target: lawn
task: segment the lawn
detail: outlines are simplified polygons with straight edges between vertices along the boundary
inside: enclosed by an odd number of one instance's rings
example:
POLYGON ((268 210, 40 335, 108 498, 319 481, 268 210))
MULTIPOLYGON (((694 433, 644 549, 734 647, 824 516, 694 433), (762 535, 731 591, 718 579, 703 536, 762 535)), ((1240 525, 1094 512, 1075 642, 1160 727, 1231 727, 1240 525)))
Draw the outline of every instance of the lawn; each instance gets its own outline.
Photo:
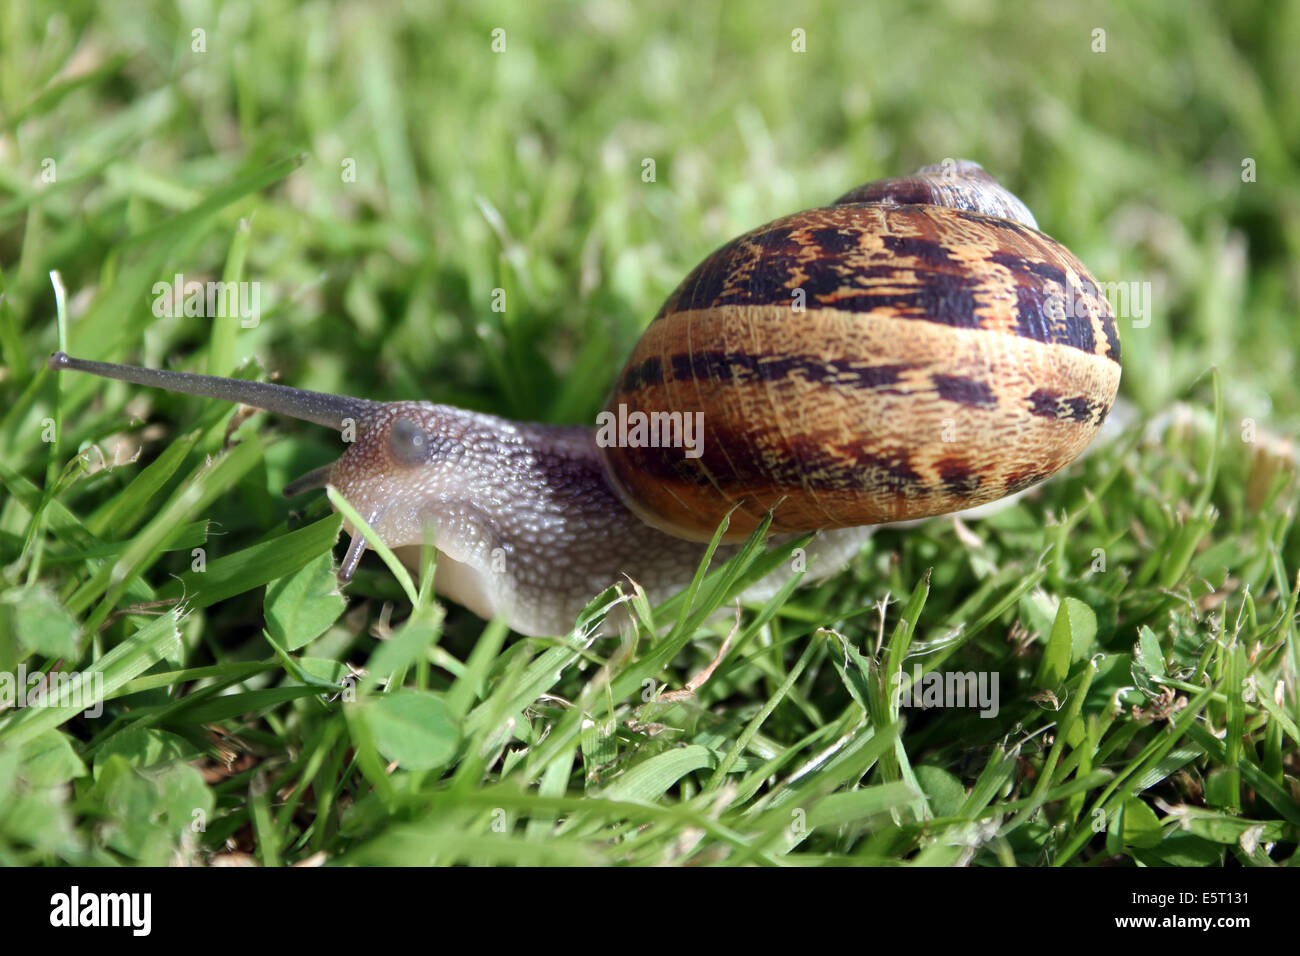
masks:
POLYGON ((686 3, 110 2, 0 8, 0 680, 0 814, 0 864, 490 864, 1260 866, 1295 862, 1300 830, 1300 530, 1296 529, 1300 322, 1300 3, 1099 5, 686 3), (949 156, 979 160, 1103 281, 1136 294, 1120 311, 1125 412, 1090 454, 994 516, 878 531, 841 575, 732 611, 742 585, 790 555, 757 542, 660 608, 636 601, 641 624, 620 639, 585 636, 614 594, 595 601, 569 634, 529 639, 447 602, 370 553, 341 594, 333 577, 347 544, 324 492, 285 500, 282 486, 337 456, 337 438, 324 428, 235 406, 46 369, 49 353, 262 380, 379 400, 423 399, 523 420, 592 424, 624 359, 669 292, 711 249, 767 221, 949 156), (902 673, 997 675, 997 708, 904 706, 890 681, 902 673), (255 286, 257 313, 209 318, 166 307, 159 293, 177 277, 255 286), (708 683, 681 693, 731 637, 708 683))

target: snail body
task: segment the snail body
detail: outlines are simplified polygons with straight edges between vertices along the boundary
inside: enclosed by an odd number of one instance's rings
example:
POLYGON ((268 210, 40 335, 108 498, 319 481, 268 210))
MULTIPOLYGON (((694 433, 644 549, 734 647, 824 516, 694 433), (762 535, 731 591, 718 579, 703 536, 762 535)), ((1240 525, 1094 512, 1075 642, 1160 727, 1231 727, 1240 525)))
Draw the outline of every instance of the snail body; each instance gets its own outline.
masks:
MULTIPOLYGON (((593 595, 626 574, 658 601, 687 585, 720 520, 731 512, 729 543, 746 538, 770 509, 775 533, 818 532, 810 554, 812 572, 824 577, 850 558, 873 525, 962 510, 1017 492, 1063 468, 1091 441, 1114 400, 1120 376, 1118 337, 1108 304, 1089 273, 1068 250, 1040 232, 1025 206, 973 163, 957 162, 862 186, 827 207, 786 216, 724 245, 692 272, 666 301, 613 385, 604 419, 637 423, 637 430, 525 424, 429 402, 376 402, 267 384, 80 360, 57 353, 49 364, 176 391, 238 401, 355 434, 341 459, 290 484, 286 495, 333 484, 388 545, 417 551, 429 526, 436 528, 437 591, 484 617, 503 617, 515 630, 532 635, 563 633, 593 595)), ((365 546, 355 532, 339 576, 349 578, 365 546)))

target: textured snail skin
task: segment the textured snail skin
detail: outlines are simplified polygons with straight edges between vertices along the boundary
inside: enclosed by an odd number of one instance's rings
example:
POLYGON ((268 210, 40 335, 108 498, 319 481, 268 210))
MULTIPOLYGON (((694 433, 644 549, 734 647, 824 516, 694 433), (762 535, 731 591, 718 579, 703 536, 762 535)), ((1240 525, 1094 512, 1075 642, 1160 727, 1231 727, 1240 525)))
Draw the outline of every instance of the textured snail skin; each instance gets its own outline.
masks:
MULTIPOLYGON (((566 633, 589 600, 610 584, 630 577, 657 603, 687 586, 719 521, 734 505, 732 540, 744 537, 771 507, 778 539, 817 530, 807 555, 810 580, 830 575, 852 558, 875 525, 964 509, 1019 491, 1064 466, 1088 444, 1113 402, 1119 378, 1119 346, 1109 308, 1088 273, 1068 251, 1036 230, 1028 209, 974 164, 959 161, 861 187, 834 205, 786 217, 730 242, 693 271, 667 301, 613 387, 609 409, 703 413, 703 440, 696 458, 679 448, 599 447, 593 429, 525 424, 419 400, 383 403, 259 383, 52 356, 50 365, 166 389, 239 401, 356 434, 339 460, 290 484, 287 495, 331 484, 409 564, 431 533, 439 554, 435 586, 442 595, 530 636, 566 633), (1063 295, 1074 310, 1062 317, 1049 307, 1063 295), (803 312, 790 308, 796 288, 807 294, 803 312)), ((359 533, 354 536, 339 577, 349 578, 365 546, 359 533)), ((750 596, 770 594, 790 572, 777 571, 754 588, 750 596)), ((738 546, 723 544, 716 560, 727 560, 738 546)))
MULTIPOLYGON (((358 439, 329 470, 328 479, 390 545, 409 546, 421 543, 426 524, 435 528, 438 553, 437 591, 485 618, 502 617, 522 634, 541 635, 566 633, 588 601, 610 584, 627 577, 644 587, 652 603, 659 603, 688 585, 706 549, 702 544, 677 538, 645 525, 618 501, 602 472, 592 429, 517 423, 491 416, 423 402, 399 402, 380 405, 373 415, 358 423, 358 439), (394 423, 404 419, 417 422, 432 441, 429 463, 414 468, 394 460, 387 437, 394 423)), ((855 528, 821 534, 809 548, 808 563, 814 579, 834 572, 854 554, 870 529, 855 528)), ((731 557, 739 547, 723 545, 716 553, 719 562, 731 557)), ((398 555, 413 566, 418 560, 418 547, 398 555)), ((771 592, 773 581, 755 593, 771 592)))

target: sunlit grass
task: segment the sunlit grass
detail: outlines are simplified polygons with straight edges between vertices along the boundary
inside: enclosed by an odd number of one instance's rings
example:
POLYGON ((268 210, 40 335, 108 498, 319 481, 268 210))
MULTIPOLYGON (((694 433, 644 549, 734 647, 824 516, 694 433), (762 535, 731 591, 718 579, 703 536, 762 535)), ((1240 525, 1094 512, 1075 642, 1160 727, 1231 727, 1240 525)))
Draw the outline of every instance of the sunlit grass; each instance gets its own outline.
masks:
POLYGON ((1295 447, 1300 396, 1295 377, 1300 111, 1282 10, 1131 9, 1032 17, 964 4, 914 11, 764 4, 740 18, 713 3, 486 9, 234 2, 208 7, 78 5, 59 13, 8 3, 0 17, 0 393, 0 672, 75 672, 65 704, 0 712, 0 863, 195 862, 241 853, 259 862, 496 863, 1264 864, 1293 858, 1300 824, 1295 447), (1062 476, 993 518, 878 532, 845 574, 733 614, 732 594, 785 556, 753 549, 657 610, 632 596, 642 627, 628 641, 584 636, 613 595, 603 595, 569 635, 529 640, 405 587, 372 555, 342 598, 332 588, 340 522, 321 493, 286 503, 279 489, 336 454, 324 429, 44 368, 49 352, 248 377, 377 399, 424 398, 523 419, 592 422, 615 370, 667 293, 714 246, 767 220, 947 155, 981 160, 1105 281, 1151 283, 1151 315, 1122 321, 1126 394, 1139 419, 1062 476), (175 276, 260 282, 260 322, 154 315, 154 286, 175 276), (921 671, 998 674, 998 712, 899 707, 890 676, 921 671), (695 696, 672 694, 708 664, 734 627, 727 655, 695 696), (102 696, 103 716, 82 717, 82 687, 102 696), (51 270, 68 292, 56 309, 51 270))

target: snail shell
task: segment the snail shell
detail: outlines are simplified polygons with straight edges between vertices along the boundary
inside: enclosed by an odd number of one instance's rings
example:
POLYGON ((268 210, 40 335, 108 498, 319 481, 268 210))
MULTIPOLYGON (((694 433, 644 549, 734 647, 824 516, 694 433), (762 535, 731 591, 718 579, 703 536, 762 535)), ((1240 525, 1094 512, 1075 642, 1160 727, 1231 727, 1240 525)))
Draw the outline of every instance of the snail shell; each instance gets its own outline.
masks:
POLYGON ((1120 377, 1120 345, 1111 308, 1087 269, 1066 248, 1040 231, 1022 203, 973 162, 948 163, 855 189, 832 205, 780 218, 727 243, 702 262, 668 298, 618 377, 607 405, 610 414, 702 413, 702 454, 689 458, 680 448, 617 444, 600 448, 606 474, 619 497, 642 520, 675 536, 705 541, 734 506, 728 540, 744 538, 771 508, 775 532, 858 526, 947 513, 1004 497, 1048 477, 1076 457, 1093 438, 1115 399, 1120 377))

